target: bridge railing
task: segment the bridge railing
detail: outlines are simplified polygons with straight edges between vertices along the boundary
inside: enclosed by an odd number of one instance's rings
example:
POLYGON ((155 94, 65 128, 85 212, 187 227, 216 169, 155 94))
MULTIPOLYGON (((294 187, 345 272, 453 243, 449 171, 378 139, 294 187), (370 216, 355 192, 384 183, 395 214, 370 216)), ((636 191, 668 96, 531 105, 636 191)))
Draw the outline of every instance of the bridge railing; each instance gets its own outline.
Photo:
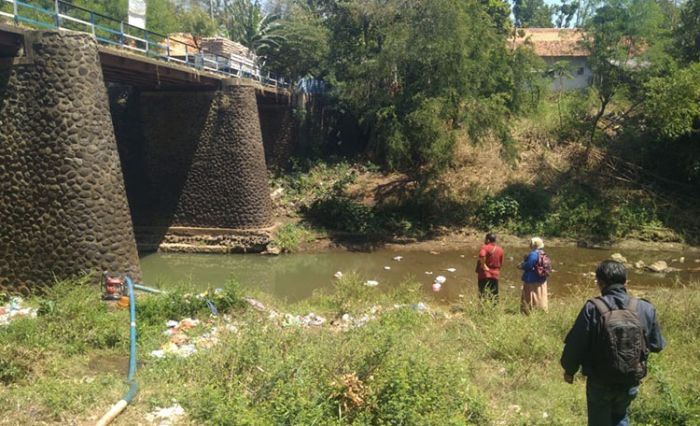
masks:
POLYGON ((125 22, 73 4, 63 0, 0 0, 0 16, 12 19, 15 23, 28 25, 32 27, 79 31, 92 34, 99 43, 115 46, 148 56, 232 77, 256 80, 265 85, 276 87, 288 87, 286 82, 261 69, 252 59, 238 55, 224 56, 208 52, 202 52, 198 46, 161 34, 130 25, 125 22))

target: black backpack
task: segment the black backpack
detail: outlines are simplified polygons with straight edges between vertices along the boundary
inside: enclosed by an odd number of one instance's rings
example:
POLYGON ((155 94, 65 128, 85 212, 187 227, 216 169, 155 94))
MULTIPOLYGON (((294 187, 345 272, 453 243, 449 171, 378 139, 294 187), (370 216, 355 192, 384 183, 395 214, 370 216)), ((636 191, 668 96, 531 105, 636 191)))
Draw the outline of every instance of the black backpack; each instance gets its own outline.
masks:
POLYGON ((637 312, 638 299, 630 297, 628 304, 622 309, 611 309, 601 297, 590 299, 600 314, 600 322, 598 330, 598 338, 593 347, 593 368, 597 379, 609 384, 631 386, 636 386, 647 373, 646 362, 649 353, 645 333, 637 312))

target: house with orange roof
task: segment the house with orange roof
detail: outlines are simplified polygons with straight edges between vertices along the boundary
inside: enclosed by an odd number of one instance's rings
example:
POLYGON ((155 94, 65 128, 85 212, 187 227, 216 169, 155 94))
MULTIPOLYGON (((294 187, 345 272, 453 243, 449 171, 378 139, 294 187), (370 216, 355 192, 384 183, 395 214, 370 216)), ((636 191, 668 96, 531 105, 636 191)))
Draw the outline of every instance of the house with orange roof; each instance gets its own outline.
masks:
POLYGON ((583 45, 584 35, 581 29, 547 28, 524 28, 517 30, 515 37, 510 39, 513 48, 525 45, 531 47, 535 54, 544 60, 548 69, 552 69, 557 62, 565 60, 568 64, 569 76, 562 79, 554 78, 551 85, 552 90, 558 91, 579 90, 590 86, 592 81, 592 72, 586 61, 590 51, 583 45))

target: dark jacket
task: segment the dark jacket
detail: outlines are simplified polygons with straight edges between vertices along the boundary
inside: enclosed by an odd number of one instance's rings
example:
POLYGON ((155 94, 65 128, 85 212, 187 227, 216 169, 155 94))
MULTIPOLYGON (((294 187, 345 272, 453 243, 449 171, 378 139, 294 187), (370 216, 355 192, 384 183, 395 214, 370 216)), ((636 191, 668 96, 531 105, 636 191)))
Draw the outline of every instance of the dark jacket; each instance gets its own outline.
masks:
MULTIPOLYGON (((566 337, 564 349, 561 358, 561 364, 567 374, 574 375, 582 366, 582 373, 590 379, 597 379, 590 376, 593 371, 591 352, 594 344, 597 340, 600 321, 600 314, 594 305, 589 300, 581 310, 572 328, 566 337)), ((652 352, 660 352, 664 347, 666 343, 661 333, 656 317, 656 310, 652 304, 640 298, 636 309, 648 343, 648 349, 652 352)), ((605 288, 602 295, 609 306, 614 306, 621 308, 627 305, 629 297, 623 284, 615 284, 605 288)))

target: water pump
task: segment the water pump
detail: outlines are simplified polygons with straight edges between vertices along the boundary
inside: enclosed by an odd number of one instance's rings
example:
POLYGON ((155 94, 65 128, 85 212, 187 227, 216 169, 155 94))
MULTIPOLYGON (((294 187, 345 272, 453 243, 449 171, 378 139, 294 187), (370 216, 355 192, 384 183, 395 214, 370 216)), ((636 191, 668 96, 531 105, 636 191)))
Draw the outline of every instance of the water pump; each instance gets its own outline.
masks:
POLYGON ((125 282, 123 277, 112 277, 105 271, 103 275, 102 288, 103 293, 102 298, 104 300, 113 301, 117 301, 127 294, 125 294, 125 282))

